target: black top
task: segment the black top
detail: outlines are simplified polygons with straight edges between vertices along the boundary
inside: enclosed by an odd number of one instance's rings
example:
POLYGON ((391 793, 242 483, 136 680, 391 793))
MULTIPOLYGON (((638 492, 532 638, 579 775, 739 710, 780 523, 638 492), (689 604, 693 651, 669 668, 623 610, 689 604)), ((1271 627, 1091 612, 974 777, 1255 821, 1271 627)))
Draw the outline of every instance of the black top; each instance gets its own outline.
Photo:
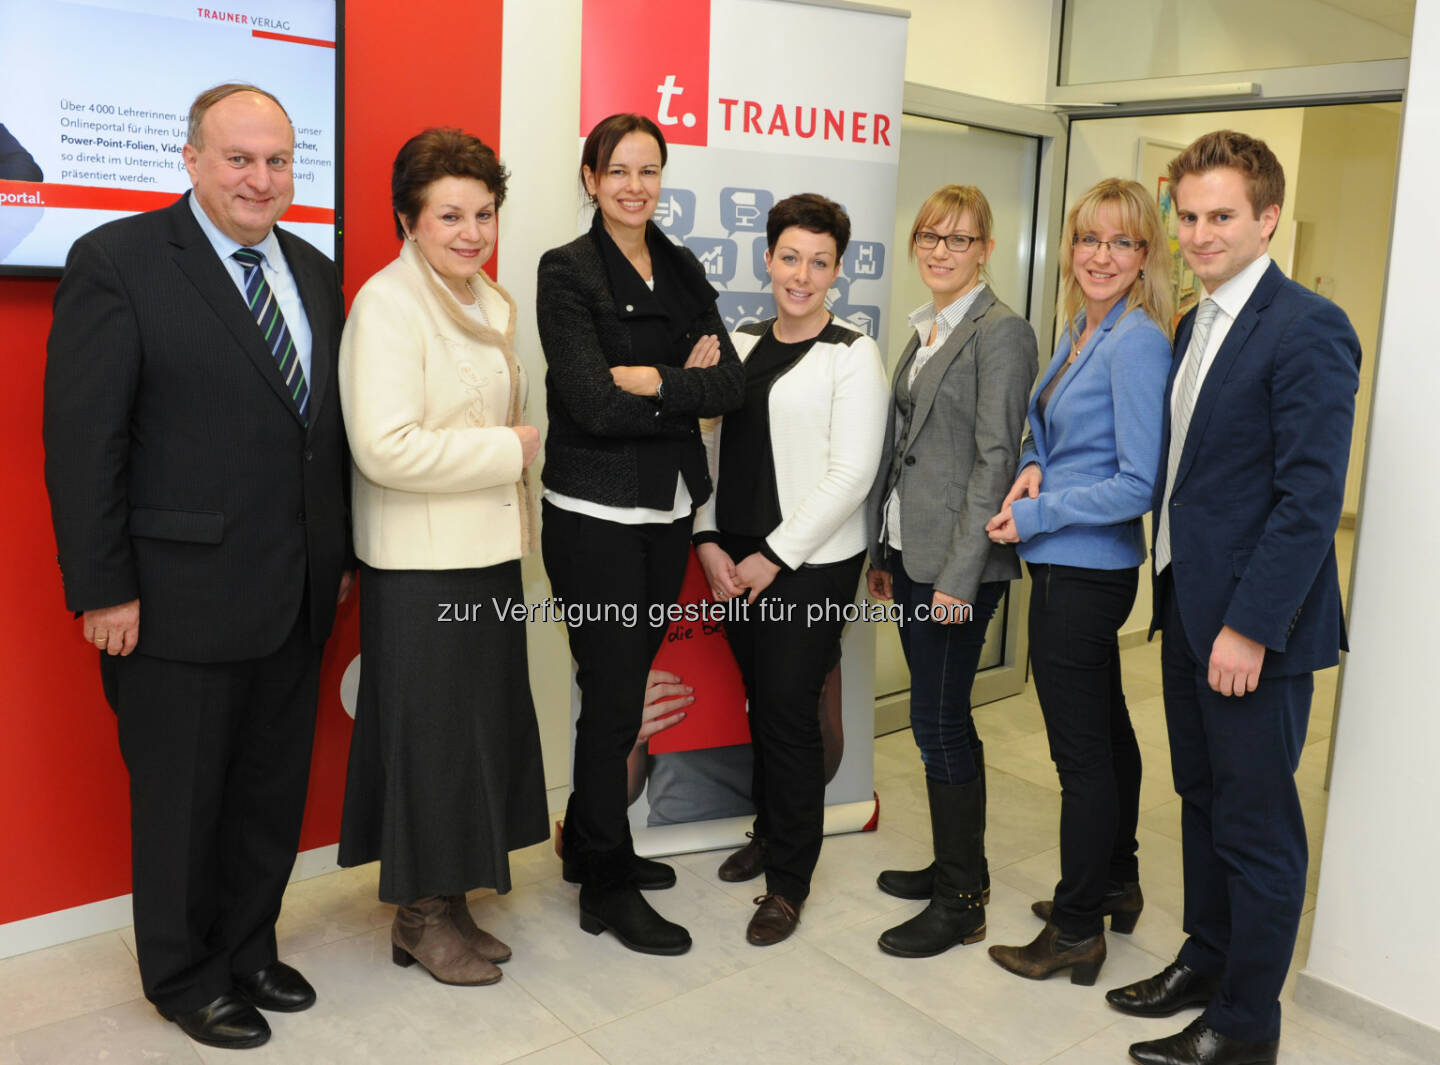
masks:
POLYGON ((723 533, 764 538, 784 520, 779 503, 770 430, 768 396, 773 382, 808 352, 818 337, 794 343, 779 342, 771 329, 758 341, 745 362, 745 399, 739 410, 725 416, 719 458, 719 471, 716 507, 716 524, 723 533))
POLYGON ((1036 402, 1038 412, 1043 416, 1054 394, 1059 383, 1072 364, 1068 360, 1051 379, 1037 397, 1036 402))
POLYGON ((545 447, 544 485, 555 492, 611 506, 667 509, 673 505, 677 473, 682 476, 696 506, 707 500, 711 488, 696 419, 724 414, 740 404, 744 373, 715 305, 716 295, 694 255, 673 243, 651 223, 646 232, 656 288, 652 293, 605 231, 598 213, 590 231, 568 244, 545 253, 539 264, 536 311, 546 363, 548 431, 545 447), (608 369, 621 365, 652 365, 661 373, 663 401, 627 394, 614 384, 608 369), (684 370, 683 364, 698 337, 717 334, 722 349, 719 364, 704 370, 684 370))

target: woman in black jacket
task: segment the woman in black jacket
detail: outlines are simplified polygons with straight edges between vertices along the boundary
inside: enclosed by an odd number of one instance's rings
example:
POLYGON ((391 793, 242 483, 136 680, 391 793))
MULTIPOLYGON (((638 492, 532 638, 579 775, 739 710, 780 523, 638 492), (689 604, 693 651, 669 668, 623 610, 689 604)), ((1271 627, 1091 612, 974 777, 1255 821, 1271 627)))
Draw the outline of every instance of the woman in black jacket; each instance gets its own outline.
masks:
POLYGON ((692 512, 712 491, 697 419, 736 409, 742 400, 743 371, 716 308, 716 295, 694 255, 675 245, 652 222, 667 152, 663 135, 651 119, 623 113, 598 122, 582 147, 581 180, 596 211, 590 232, 541 257, 536 308, 545 357, 549 425, 544 472, 542 553, 554 594, 562 601, 582 699, 573 758, 573 790, 564 823, 566 878, 580 881, 580 924, 593 935, 608 929, 631 950, 676 955, 690 949, 687 930, 658 916, 636 889, 669 887, 676 881, 672 868, 636 857, 628 828, 626 762, 640 727, 647 673, 665 631, 650 615, 652 605, 668 606, 678 597, 687 561, 692 512))

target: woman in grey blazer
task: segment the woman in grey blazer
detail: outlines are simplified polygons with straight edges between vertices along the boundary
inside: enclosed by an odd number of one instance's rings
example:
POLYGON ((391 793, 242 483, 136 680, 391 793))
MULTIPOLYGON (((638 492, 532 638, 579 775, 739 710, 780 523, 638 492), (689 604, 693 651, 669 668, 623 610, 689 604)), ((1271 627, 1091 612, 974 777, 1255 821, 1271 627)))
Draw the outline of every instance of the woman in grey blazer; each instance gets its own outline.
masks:
POLYGON ((866 579, 871 596, 901 605, 900 639, 911 673, 911 726, 925 769, 934 843, 934 863, 917 871, 886 870, 878 877, 879 888, 897 897, 930 900, 923 912, 881 935, 879 945, 885 952, 904 957, 925 957, 984 938, 989 881, 984 856, 985 789, 982 746, 970 715, 970 691, 989 623, 1009 581, 1021 576, 1013 546, 992 543, 984 527, 1008 489, 1019 451, 1028 395, 1038 364, 1036 337, 1028 323, 998 299, 985 281, 984 267, 994 248, 992 213, 984 195, 974 186, 947 185, 933 192, 919 210, 911 234, 911 253, 933 298, 909 316, 915 330, 897 366, 880 470, 867 502, 871 566, 866 579))

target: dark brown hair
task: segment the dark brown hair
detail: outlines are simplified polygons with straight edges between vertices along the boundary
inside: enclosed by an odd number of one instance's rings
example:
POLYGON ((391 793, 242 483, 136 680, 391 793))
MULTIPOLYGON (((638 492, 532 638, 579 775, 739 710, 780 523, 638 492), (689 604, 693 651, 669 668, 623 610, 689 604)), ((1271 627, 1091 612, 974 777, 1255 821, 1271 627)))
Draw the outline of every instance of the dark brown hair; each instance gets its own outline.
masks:
POLYGON ((585 170, 589 170, 597 179, 608 165, 617 146, 624 137, 633 132, 645 133, 653 137, 659 146, 662 168, 668 160, 668 150, 664 136, 656 123, 646 116, 636 113, 618 113, 601 120, 591 129, 583 145, 579 174, 582 190, 586 191, 587 198, 593 200, 585 189, 585 170))
POLYGON ((509 174, 493 150, 475 136, 450 127, 432 127, 412 137, 402 146, 394 161, 391 186, 397 237, 404 238, 406 225, 413 228, 423 207, 428 189, 436 181, 446 177, 470 178, 482 182, 494 196, 497 210, 504 202, 509 174))
POLYGON ((201 92, 192 103, 188 114, 187 142, 197 149, 203 147, 201 129, 204 117, 210 108, 225 98, 242 93, 253 93, 268 99, 277 105, 289 122, 290 120, 288 113, 281 102, 271 93, 252 84, 239 82, 231 82, 217 85, 201 92))
POLYGON ((769 212, 766 225, 767 247, 772 253, 780 236, 787 228, 797 227, 816 234, 830 234, 835 240, 837 258, 843 254, 848 244, 851 228, 849 216, 841 205, 819 194, 804 193, 790 196, 777 202, 769 212))
POLYGON ((1193 174, 1200 175, 1216 169, 1229 168, 1237 170, 1244 177, 1247 195, 1256 218, 1270 205, 1283 206, 1285 183, 1283 167, 1265 142, 1234 130, 1220 130, 1200 136, 1169 163, 1169 176, 1173 198, 1182 177, 1193 174))

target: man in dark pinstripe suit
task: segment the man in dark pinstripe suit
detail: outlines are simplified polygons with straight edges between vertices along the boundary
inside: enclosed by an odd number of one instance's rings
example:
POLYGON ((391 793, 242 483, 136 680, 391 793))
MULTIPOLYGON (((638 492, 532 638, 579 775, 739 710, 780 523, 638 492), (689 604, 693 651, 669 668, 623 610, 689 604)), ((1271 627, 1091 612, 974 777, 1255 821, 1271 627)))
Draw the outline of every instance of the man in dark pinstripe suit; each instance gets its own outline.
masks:
POLYGON ((334 374, 344 307, 334 264, 310 245, 274 226, 293 198, 293 128, 279 101, 252 86, 230 84, 206 91, 194 103, 184 158, 194 189, 171 207, 106 224, 75 242, 57 292, 45 377, 46 474, 67 606, 83 616, 83 636, 98 648, 105 694, 116 713, 121 750, 131 777, 134 912, 139 963, 146 996, 196 1041, 227 1047, 259 1046, 270 1034, 259 1009, 307 1009, 316 996, 304 978, 277 959, 274 925, 298 843, 313 734, 322 646, 349 583, 348 459, 334 374))

